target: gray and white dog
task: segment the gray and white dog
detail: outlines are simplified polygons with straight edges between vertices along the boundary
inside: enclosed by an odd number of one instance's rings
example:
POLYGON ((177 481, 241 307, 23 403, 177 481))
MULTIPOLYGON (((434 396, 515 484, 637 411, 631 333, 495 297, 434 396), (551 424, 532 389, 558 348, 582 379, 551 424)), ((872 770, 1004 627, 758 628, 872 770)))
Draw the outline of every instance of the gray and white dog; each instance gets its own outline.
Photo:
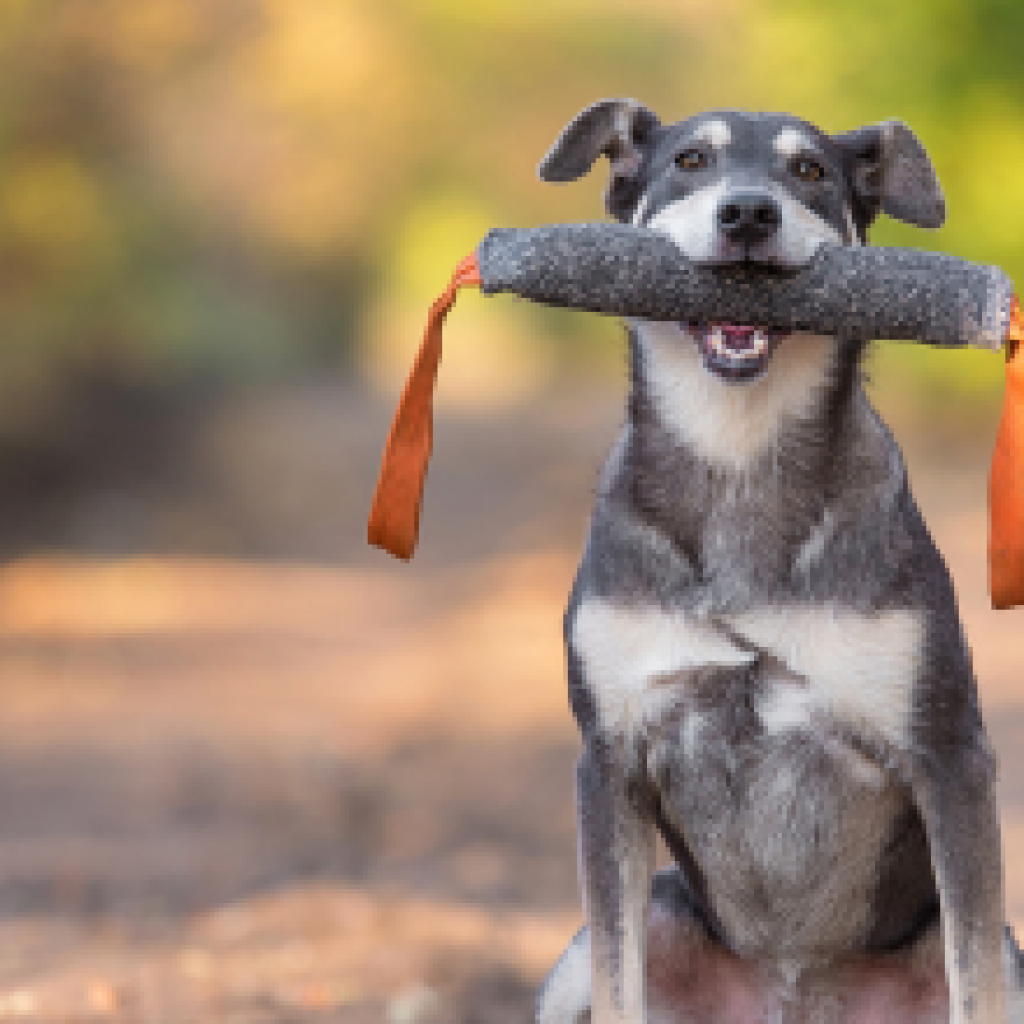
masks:
MULTIPOLYGON (((584 743, 577 774, 580 873, 587 922, 551 973, 538 998, 539 1024, 762 1024, 904 1024, 1024 1022, 1024 962, 1004 921, 1001 856, 991 754, 950 577, 912 498, 899 448, 865 396, 860 371, 863 347, 838 338, 779 332, 752 325, 633 321, 630 326, 631 383, 625 427, 601 474, 586 547, 565 616, 570 700, 584 743), (653 873, 656 832, 663 837, 676 865, 653 873)), ((574 181, 605 154, 612 165, 606 208, 615 218, 666 233, 693 262, 758 264, 767 271, 805 264, 820 245, 864 245, 868 226, 879 212, 931 229, 943 223, 945 202, 932 164, 914 133, 896 120, 833 136, 794 116, 729 110, 705 113, 668 126, 634 100, 606 100, 583 110, 564 130, 539 167, 544 181, 574 181)))

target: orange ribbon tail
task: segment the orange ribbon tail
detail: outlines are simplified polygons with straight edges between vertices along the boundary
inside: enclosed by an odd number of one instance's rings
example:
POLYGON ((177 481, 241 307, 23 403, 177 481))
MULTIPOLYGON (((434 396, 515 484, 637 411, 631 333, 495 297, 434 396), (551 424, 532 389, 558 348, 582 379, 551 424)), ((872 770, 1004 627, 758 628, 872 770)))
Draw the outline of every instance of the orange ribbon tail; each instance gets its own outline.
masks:
POLYGON ((989 540, 989 581, 993 608, 1004 609, 1024 604, 1024 325, 1018 299, 1014 298, 1010 325, 1005 342, 1007 364, 1003 410, 994 450, 989 481, 990 526, 989 540))
POLYGON ((459 288, 468 285, 479 286, 481 282, 475 253, 460 263, 447 289, 432 305, 422 343, 399 402, 387 439, 368 524, 368 542, 405 561, 411 558, 417 542, 421 501, 427 466, 432 448, 432 411, 433 395, 440 358, 443 320, 454 303, 459 288))

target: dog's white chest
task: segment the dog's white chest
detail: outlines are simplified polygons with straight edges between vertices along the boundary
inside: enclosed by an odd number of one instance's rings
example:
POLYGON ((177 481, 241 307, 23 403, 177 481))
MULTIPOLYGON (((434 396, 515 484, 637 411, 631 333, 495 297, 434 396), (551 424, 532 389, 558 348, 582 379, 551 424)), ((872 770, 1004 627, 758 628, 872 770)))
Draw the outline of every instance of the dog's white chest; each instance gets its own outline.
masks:
POLYGON ((585 683, 595 702, 602 729, 628 734, 657 719, 664 709, 686 694, 688 677, 703 669, 752 667, 760 661, 758 711, 763 731, 774 732, 809 724, 817 712, 896 744, 906 738, 913 707, 914 686, 920 672, 924 631, 921 615, 908 609, 865 614, 829 606, 794 606, 757 609, 717 621, 650 606, 624 606, 604 599, 584 599, 574 620, 570 641, 583 664, 585 683))
POLYGON ((867 614, 830 607, 765 608, 733 617, 729 625, 742 637, 779 660, 802 684, 769 688, 758 710, 765 731, 778 731, 798 722, 805 722, 816 709, 839 721, 898 744, 908 735, 916 681, 921 669, 924 629, 921 613, 904 609, 867 614))
POLYGON ((660 703, 671 700, 684 674, 710 666, 739 668, 754 663, 757 653, 743 648, 712 624, 680 612, 672 612, 650 606, 624 606, 600 599, 585 599, 576 613, 570 642, 583 664, 586 686, 596 702, 602 728, 621 734, 641 729, 645 721, 657 716, 660 703))

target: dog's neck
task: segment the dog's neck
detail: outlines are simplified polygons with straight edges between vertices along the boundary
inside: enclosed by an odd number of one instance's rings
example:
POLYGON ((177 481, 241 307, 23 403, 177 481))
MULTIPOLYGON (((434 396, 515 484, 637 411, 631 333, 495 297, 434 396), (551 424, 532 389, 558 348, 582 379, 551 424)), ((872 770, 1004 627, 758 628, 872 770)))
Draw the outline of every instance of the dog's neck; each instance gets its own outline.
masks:
MULTIPOLYGON (((761 378, 749 383, 727 383, 706 370, 693 339, 678 325, 636 321, 631 332, 631 406, 634 425, 657 424, 670 437, 711 468, 724 473, 748 473, 784 444, 818 447, 814 433, 828 429, 827 420, 837 413, 836 404, 850 401, 859 382, 847 380, 849 354, 841 352, 836 339, 796 333, 782 341, 761 378)), ((804 462, 813 453, 802 452, 804 462)))
POLYGON ((638 523, 683 555, 694 576, 679 585, 704 613, 749 607, 769 593, 829 599, 837 583, 822 566, 821 555, 838 521, 859 521, 870 505, 884 521, 865 542, 865 551, 890 543, 889 509, 905 488, 905 473, 897 446, 869 403, 860 378, 861 348, 834 339, 791 336, 780 343, 768 372, 753 384, 731 385, 714 378, 705 368, 694 343, 682 330, 668 326, 635 325, 630 337, 631 377, 627 425, 602 474, 598 490, 604 512, 598 519, 638 523))

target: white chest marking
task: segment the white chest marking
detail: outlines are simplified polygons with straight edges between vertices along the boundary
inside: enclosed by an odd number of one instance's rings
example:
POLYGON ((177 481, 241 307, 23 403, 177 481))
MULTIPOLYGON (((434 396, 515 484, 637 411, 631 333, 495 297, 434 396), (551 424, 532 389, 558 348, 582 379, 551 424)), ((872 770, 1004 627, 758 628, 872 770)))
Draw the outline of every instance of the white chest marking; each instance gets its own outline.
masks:
POLYGON ((571 638, 573 646, 583 663, 587 683, 596 701, 602 728, 627 733, 641 725, 646 714, 656 713, 660 694, 667 700, 674 699, 669 686, 658 686, 679 672, 710 666, 744 666, 756 660, 756 654, 739 647, 712 625, 679 612, 669 612, 658 608, 621 606, 602 599, 587 599, 576 612, 571 638))
MULTIPOLYGON (((729 617, 727 627, 753 647, 771 654, 801 681, 772 686, 758 710, 764 727, 771 732, 807 726, 818 711, 900 745, 905 742, 913 712, 914 687, 921 667, 924 629, 921 613, 905 609, 868 615, 827 607, 764 608, 729 617)), ((656 716, 679 695, 668 683, 681 672, 708 667, 742 667, 756 661, 756 651, 742 647, 708 621, 653 607, 624 606, 593 597, 582 602, 573 623, 571 643, 583 663, 587 685, 594 696, 602 728, 626 735, 656 716)))
POLYGON ((767 608, 744 613, 728 620, 731 628, 760 649, 767 650, 808 683, 806 688, 786 687, 774 688, 759 710, 763 724, 771 731, 806 723, 812 711, 818 709, 898 744, 906 741, 913 711, 914 689, 922 664, 924 629, 921 613, 908 610, 895 610, 868 615, 827 607, 767 608))
POLYGON ((681 441, 710 462, 735 470, 743 470, 758 456, 774 447, 785 423, 808 415, 819 401, 823 388, 827 385, 835 348, 834 338, 797 333, 781 341, 761 378, 741 386, 721 381, 705 369, 695 342, 683 328, 670 322, 634 321, 641 347, 645 375, 662 422, 681 441))

